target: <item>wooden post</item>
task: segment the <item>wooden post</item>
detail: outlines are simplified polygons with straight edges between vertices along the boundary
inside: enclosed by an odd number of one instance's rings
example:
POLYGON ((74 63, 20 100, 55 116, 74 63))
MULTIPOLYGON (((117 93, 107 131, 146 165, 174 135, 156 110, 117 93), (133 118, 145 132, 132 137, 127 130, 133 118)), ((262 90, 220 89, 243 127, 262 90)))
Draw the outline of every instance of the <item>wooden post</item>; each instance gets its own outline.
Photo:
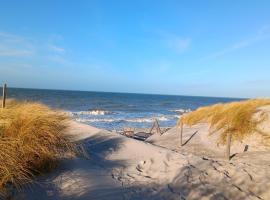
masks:
POLYGON ((230 159, 230 152, 231 140, 232 136, 231 133, 227 133, 227 138, 226 153, 226 157, 229 161, 230 159))
POLYGON ((3 87, 2 101, 2 108, 5 108, 6 101, 7 91, 7 86, 5 83, 3 87))
POLYGON ((182 140, 183 134, 183 124, 181 121, 180 128, 180 146, 184 145, 183 144, 183 138, 182 140))
POLYGON ((161 135, 161 130, 158 122, 157 119, 155 119, 153 124, 149 132, 149 133, 153 133, 152 132, 155 127, 157 133, 161 135))
POLYGON ((155 119, 156 129, 156 130, 159 135, 161 135, 161 132, 159 124, 157 119, 155 119))
POLYGON ((151 134, 154 127, 155 127, 155 123, 157 122, 154 122, 149 132, 151 134))

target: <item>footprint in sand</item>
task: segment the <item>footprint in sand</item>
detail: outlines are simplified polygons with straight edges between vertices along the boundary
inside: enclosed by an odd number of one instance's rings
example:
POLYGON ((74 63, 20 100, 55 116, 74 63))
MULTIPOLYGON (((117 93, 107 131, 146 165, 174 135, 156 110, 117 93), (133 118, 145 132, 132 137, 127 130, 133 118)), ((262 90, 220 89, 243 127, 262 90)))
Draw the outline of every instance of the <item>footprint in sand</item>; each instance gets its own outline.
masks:
POLYGON ((146 161, 140 161, 138 165, 137 164, 136 168, 139 172, 143 172, 145 167, 144 165, 146 164, 146 161))
POLYGON ((138 165, 137 164, 136 169, 140 172, 146 172, 150 170, 151 170, 151 166, 152 166, 154 162, 153 159, 149 159, 151 160, 146 160, 140 161, 138 165))

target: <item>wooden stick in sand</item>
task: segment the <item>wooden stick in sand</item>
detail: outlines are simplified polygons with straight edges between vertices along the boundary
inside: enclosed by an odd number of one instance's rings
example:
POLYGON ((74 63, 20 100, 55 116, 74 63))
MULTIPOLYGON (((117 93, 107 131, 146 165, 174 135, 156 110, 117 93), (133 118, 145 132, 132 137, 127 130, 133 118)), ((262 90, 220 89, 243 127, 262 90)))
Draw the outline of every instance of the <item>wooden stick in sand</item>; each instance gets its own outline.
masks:
POLYGON ((227 138, 226 153, 226 157, 229 161, 230 159, 230 152, 231 140, 232 136, 231 133, 229 133, 227 134, 227 138))
POLYGON ((180 128, 180 146, 184 145, 183 144, 183 138, 182 140, 183 134, 183 124, 181 121, 180 128))
POLYGON ((7 84, 4 84, 3 88, 2 101, 2 108, 5 108, 6 101, 7 91, 7 84))
POLYGON ((157 119, 156 118, 149 132, 151 134, 153 129, 156 128, 156 132, 160 135, 161 135, 161 130, 157 119))
POLYGON ((161 134, 161 130, 157 119, 155 119, 156 129, 157 132, 160 136, 161 134))
POLYGON ((151 134, 153 129, 155 126, 155 122, 154 122, 149 132, 151 134))

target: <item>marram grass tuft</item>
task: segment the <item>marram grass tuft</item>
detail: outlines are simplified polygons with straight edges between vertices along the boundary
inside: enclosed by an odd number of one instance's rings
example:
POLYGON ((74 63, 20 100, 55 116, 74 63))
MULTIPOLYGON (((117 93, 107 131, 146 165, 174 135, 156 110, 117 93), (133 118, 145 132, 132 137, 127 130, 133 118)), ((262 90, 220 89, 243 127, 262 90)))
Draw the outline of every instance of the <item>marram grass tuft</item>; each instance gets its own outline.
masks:
POLYGON ((4 109, 0 109, 0 193, 4 194, 5 190, 8 186, 14 187, 19 191, 25 183, 30 183, 35 175, 51 170, 55 167, 59 158, 69 153, 69 154, 74 152, 74 147, 67 136, 64 134, 67 128, 67 123, 68 117, 60 112, 54 111, 43 104, 11 101, 7 101, 7 107, 4 109))
POLYGON ((219 137, 221 144, 225 144, 227 134, 232 134, 232 141, 241 140, 255 132, 262 133, 262 131, 258 129, 258 125, 265 120, 267 116, 262 112, 260 116, 254 117, 255 113, 257 112, 259 107, 270 105, 270 99, 255 99, 251 100, 248 100, 236 102, 221 104, 217 104, 210 106, 198 108, 198 109, 192 112, 186 114, 181 117, 177 123, 178 127, 182 124, 190 126, 200 123, 209 123, 210 127, 210 134, 219 133, 219 137))

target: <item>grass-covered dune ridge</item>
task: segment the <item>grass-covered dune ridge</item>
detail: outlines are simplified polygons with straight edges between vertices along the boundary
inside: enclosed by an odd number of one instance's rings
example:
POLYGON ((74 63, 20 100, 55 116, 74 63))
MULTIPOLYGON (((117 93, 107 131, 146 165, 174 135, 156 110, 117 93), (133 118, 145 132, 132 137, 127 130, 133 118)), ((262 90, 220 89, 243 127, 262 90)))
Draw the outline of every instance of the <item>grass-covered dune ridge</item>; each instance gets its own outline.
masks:
POLYGON ((210 127, 210 134, 219 134, 219 139, 222 145, 226 142, 226 138, 227 134, 232 134, 232 140, 234 141, 238 140, 239 141, 252 134, 256 132, 265 136, 265 140, 269 141, 268 135, 258 128, 258 125, 264 121, 269 116, 264 112, 260 112, 258 116, 254 116, 258 112, 259 108, 263 106, 270 105, 270 99, 251 99, 253 100, 248 100, 236 102, 221 104, 217 104, 210 106, 200 108, 192 112, 186 114, 181 117, 176 125, 180 126, 181 124, 191 126, 200 123, 209 123, 210 127))
POLYGON ((35 175, 54 168, 57 162, 58 158, 69 152, 73 152, 74 148, 68 137, 64 134, 67 128, 67 123, 68 117, 60 112, 54 111, 43 104, 24 102, 8 101, 6 108, 0 110, 0 192, 4 193, 7 186, 17 187, 16 188, 21 190, 22 185, 30 182, 35 175))

